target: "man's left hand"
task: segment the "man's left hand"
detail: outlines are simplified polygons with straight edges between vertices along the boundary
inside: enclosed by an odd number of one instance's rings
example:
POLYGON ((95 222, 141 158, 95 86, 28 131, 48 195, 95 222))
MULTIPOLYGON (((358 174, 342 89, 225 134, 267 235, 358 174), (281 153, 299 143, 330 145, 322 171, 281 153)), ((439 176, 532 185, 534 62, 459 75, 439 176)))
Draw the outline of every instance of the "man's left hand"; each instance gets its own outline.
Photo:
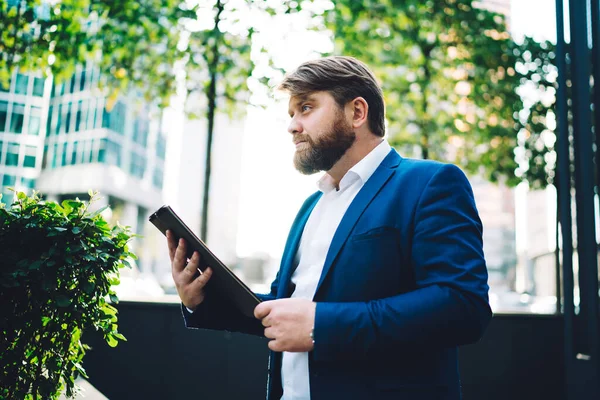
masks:
POLYGON ((262 320, 262 323, 265 328, 265 336, 270 339, 268 346, 271 350, 279 352, 306 352, 311 351, 314 347, 310 334, 314 326, 316 307, 316 303, 307 299, 297 298, 288 298, 262 302, 255 308, 254 313, 256 318, 262 320))

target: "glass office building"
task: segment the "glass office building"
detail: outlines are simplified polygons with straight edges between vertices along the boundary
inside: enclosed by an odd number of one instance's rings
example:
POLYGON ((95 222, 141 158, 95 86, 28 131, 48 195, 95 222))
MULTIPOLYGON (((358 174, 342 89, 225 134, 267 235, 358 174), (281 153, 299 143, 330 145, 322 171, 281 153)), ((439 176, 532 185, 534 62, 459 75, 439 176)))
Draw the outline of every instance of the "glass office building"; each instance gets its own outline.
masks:
MULTIPOLYGON (((35 188, 50 200, 78 197, 88 199, 88 189, 98 190, 101 197, 98 206, 111 204, 110 219, 132 227, 135 232, 142 233, 149 212, 161 205, 166 147, 166 135, 160 128, 160 111, 143 102, 135 95, 120 96, 113 104, 98 88, 100 73, 92 64, 79 67, 70 79, 60 84, 39 76, 14 73, 8 88, 2 88, 0 92, 0 180, 4 203, 11 203, 14 195, 9 188, 30 192, 35 188)), ((133 246, 140 257, 140 269, 144 269, 144 240, 137 240, 133 246)))
POLYGON ((47 115, 48 105, 46 88, 49 84, 46 79, 38 76, 15 74, 8 87, 0 86, 0 180, 3 197, 3 202, 11 202, 13 194, 8 188, 29 189, 34 188, 41 170, 45 133, 43 127, 47 115))

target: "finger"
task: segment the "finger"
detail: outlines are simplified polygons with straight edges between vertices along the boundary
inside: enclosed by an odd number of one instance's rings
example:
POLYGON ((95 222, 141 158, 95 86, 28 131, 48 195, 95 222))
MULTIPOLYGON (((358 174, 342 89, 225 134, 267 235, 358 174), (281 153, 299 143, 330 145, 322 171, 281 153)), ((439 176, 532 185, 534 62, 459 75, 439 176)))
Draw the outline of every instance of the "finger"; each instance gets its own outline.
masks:
POLYGON ((264 318, 261 321, 262 325, 266 327, 268 327, 272 326, 270 319, 269 317, 268 319, 268 316, 264 318))
POLYGON ((255 318, 259 319, 263 319, 265 317, 270 313, 272 306, 272 301, 266 301, 260 303, 256 306, 254 310, 254 314, 255 318))
POLYGON ((199 253, 195 251, 192 256, 187 263, 187 264, 184 268, 183 272, 188 276, 190 281, 196 278, 199 267, 200 258, 199 253))
POLYGON ((173 261, 177 246, 177 241, 173 233, 169 230, 168 231, 167 229, 166 234, 168 244, 169 256, 172 263, 173 261))
POLYGON ((212 275, 212 270, 209 266, 202 274, 195 279, 193 283, 198 289, 202 289, 208 282, 210 279, 212 275))
POLYGON ((271 327, 269 327, 265 329, 264 332, 265 337, 271 339, 275 339, 276 337, 276 335, 273 328, 271 327))
POLYGON ((274 351, 279 352, 283 351, 283 346, 282 346, 280 341, 278 340, 271 340, 268 342, 268 346, 270 350, 274 351))
POLYGON ((186 244, 184 239, 180 239, 177 246, 173 261, 173 269, 178 273, 182 272, 186 265, 187 258, 186 255, 186 244))

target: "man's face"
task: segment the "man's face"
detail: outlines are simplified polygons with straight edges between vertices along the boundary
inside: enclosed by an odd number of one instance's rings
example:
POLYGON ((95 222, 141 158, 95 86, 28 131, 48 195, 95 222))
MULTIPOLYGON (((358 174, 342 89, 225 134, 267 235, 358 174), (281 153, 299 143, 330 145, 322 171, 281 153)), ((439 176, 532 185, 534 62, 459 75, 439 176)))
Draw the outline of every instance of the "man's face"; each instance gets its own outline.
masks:
POLYGON ((317 172, 330 170, 352 145, 356 137, 351 125, 347 122, 343 109, 339 107, 334 98, 327 92, 315 92, 305 96, 292 96, 289 103, 289 114, 292 119, 287 130, 293 135, 293 140, 296 146, 296 151, 294 157, 294 164, 297 170, 304 174, 312 174, 317 172))

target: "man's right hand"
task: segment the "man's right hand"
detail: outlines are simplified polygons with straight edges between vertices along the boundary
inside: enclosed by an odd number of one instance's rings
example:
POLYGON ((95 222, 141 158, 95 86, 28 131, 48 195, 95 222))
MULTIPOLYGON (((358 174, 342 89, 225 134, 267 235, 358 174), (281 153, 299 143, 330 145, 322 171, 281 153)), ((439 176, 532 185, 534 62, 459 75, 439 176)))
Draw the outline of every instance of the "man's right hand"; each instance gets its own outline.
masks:
POLYGON ((167 231, 166 235, 168 243, 169 253, 172 265, 172 276, 177 289, 178 294, 184 306, 194 311, 204 300, 205 296, 205 292, 204 288, 212 274, 212 270, 208 268, 198 276, 199 264, 201 259, 199 254, 196 251, 188 262, 186 255, 187 253, 187 244, 184 239, 177 240, 171 231, 167 231))

